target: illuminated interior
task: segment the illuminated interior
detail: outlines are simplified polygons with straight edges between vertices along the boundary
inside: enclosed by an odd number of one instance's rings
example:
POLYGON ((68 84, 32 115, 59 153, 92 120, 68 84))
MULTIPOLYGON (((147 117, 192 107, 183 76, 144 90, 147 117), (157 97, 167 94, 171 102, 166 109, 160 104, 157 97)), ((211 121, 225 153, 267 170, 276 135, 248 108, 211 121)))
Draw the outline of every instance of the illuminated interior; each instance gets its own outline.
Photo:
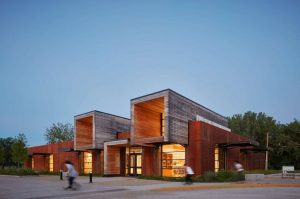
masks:
POLYGON ((217 147, 215 147, 214 153, 215 167, 215 172, 218 172, 220 167, 219 156, 219 148, 217 147))
POLYGON ((32 157, 32 161, 31 163, 32 165, 31 164, 33 170, 34 168, 34 157, 32 157))
POLYGON ((92 172, 92 153, 86 152, 84 152, 84 174, 88 174, 88 173, 92 172))
POLYGON ((177 177, 181 177, 185 175, 184 165, 185 163, 185 149, 182 145, 176 144, 171 144, 169 145, 163 145, 162 148, 162 172, 163 176, 177 177))
MULTIPOLYGON (((126 171, 127 169, 127 172, 129 167, 129 175, 141 175, 142 173, 142 148, 140 147, 130 147, 132 148, 127 148, 126 151, 128 162, 128 164, 126 164, 126 171)), ((126 173, 127 175, 128 173, 128 172, 126 173)))
POLYGON ((52 153, 49 157, 49 171, 52 172, 53 172, 53 155, 52 153))

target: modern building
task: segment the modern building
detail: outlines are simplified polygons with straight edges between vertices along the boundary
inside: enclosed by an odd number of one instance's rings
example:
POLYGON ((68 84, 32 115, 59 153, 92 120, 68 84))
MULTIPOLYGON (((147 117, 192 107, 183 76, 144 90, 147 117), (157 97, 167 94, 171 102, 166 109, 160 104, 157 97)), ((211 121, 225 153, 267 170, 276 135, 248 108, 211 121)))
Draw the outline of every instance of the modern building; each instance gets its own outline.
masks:
POLYGON ((31 158, 27 164, 35 169, 54 171, 58 171, 63 168, 63 161, 67 159, 73 161, 76 168, 82 173, 92 172, 109 176, 125 175, 178 176, 184 176, 183 167, 185 163, 191 166, 194 170, 196 175, 200 175, 207 171, 232 170, 233 162, 237 160, 243 164, 246 170, 264 169, 265 155, 263 149, 259 148, 258 143, 252 141, 248 138, 234 133, 228 128, 228 120, 223 116, 185 97, 170 89, 161 91, 140 97, 131 100, 131 119, 97 111, 88 112, 74 117, 74 141, 56 144, 52 144, 36 147, 32 147, 28 149, 31 158))

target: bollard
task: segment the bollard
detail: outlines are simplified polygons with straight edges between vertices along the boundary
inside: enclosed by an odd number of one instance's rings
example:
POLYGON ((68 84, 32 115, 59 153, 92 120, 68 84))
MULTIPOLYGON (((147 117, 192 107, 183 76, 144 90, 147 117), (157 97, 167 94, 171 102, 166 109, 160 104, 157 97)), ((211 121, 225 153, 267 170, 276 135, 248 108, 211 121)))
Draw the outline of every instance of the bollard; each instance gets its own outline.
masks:
POLYGON ((63 170, 60 170, 60 180, 63 180, 63 170))
POLYGON ((90 172, 89 175, 89 183, 93 183, 92 180, 92 172, 90 172))

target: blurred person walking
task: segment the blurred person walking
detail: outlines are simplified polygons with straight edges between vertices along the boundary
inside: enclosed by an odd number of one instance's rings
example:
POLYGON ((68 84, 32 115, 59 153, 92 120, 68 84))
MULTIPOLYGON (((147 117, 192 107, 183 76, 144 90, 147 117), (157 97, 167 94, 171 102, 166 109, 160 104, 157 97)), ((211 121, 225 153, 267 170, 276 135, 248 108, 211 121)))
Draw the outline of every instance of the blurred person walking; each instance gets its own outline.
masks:
POLYGON ((73 185, 74 183, 78 189, 79 187, 80 189, 80 185, 79 184, 75 182, 75 178, 78 176, 78 172, 75 169, 72 162, 68 160, 66 160, 65 163, 66 169, 67 167, 67 172, 68 182, 69 186, 65 188, 66 190, 69 189, 76 190, 75 186, 74 188, 73 185))
POLYGON ((192 184, 193 182, 192 177, 194 174, 194 172, 191 167, 185 164, 184 163, 186 176, 185 179, 185 184, 192 184))

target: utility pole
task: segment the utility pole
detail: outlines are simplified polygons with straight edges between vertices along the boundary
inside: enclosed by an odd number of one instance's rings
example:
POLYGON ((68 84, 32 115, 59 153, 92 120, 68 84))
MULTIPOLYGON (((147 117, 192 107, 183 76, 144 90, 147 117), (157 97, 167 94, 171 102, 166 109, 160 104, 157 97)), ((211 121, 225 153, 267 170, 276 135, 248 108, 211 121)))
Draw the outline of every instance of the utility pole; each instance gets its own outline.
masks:
POLYGON ((266 150, 267 148, 266 152, 265 167, 266 172, 268 169, 268 143, 269 139, 268 141, 269 137, 269 132, 267 132, 266 137, 266 150))

